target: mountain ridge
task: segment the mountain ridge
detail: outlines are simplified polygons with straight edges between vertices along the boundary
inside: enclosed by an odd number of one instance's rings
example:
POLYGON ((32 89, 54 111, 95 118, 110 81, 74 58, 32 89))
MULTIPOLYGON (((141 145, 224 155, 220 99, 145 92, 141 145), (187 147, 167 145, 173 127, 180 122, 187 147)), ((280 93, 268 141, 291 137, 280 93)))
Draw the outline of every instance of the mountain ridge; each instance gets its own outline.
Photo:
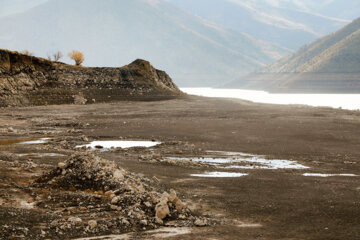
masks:
POLYGON ((308 64, 307 62, 312 60, 314 57, 318 57, 325 51, 330 51, 333 46, 344 40, 351 35, 360 30, 360 18, 355 20, 351 23, 338 31, 317 40, 309 44, 304 46, 300 49, 294 53, 274 63, 263 69, 259 70, 259 72, 302 72, 305 70, 297 70, 299 65, 308 64))
POLYGON ((289 49, 296 50, 304 44, 338 29, 350 22, 349 20, 332 17, 324 16, 319 13, 313 12, 299 6, 295 7, 287 6, 278 1, 278 6, 269 1, 249 0, 214 0, 210 1, 202 0, 195 1, 189 0, 168 0, 181 8, 227 28, 234 29, 251 35, 257 38, 276 44, 278 44, 289 49))
POLYGON ((252 73, 226 85, 227 87, 236 88, 245 88, 266 90, 273 92, 289 92, 312 93, 360 93, 360 70, 358 67, 360 63, 360 17, 338 31, 317 40, 309 44, 304 46, 296 52, 266 67, 252 73))

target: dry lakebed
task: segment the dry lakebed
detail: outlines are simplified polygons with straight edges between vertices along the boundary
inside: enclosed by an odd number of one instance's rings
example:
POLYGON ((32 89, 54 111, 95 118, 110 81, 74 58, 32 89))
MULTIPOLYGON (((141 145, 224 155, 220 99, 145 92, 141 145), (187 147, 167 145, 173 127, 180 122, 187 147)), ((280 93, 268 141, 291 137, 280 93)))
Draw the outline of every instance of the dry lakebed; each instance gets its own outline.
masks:
POLYGON ((0 113, 0 239, 216 239, 351 240, 360 240, 360 112, 328 108, 317 108, 297 105, 289 106, 251 103, 247 101, 188 96, 179 99, 138 102, 99 103, 86 105, 63 105, 1 108, 0 113))

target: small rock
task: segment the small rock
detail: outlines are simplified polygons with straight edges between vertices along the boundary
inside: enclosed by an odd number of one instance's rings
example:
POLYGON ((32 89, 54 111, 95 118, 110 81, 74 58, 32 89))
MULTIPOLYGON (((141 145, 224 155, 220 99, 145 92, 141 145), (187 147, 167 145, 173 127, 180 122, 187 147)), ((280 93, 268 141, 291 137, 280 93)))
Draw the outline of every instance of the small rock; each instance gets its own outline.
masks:
POLYGON ((119 170, 115 170, 114 175, 113 173, 113 177, 117 180, 121 180, 120 181, 124 180, 124 177, 123 173, 119 170))
POLYGON ((59 168, 63 170, 64 169, 67 167, 65 163, 61 162, 59 162, 58 165, 59 168))
POLYGON ((168 200, 173 203, 177 202, 175 200, 177 199, 177 195, 175 190, 171 189, 170 192, 170 196, 169 194, 168 200))
POLYGON ((114 205, 111 205, 110 208, 115 211, 121 211, 122 209, 122 207, 114 205))
POLYGON ((142 193, 144 193, 146 191, 142 184, 138 186, 137 185, 137 190, 142 193))
POLYGON ((13 133, 17 131, 14 129, 15 128, 10 127, 6 130, 10 133, 13 133))
POLYGON ((207 219, 203 219, 197 218, 194 223, 195 226, 200 227, 204 227, 208 225, 208 221, 207 219))
POLYGON ((170 195, 166 192, 165 192, 161 195, 161 199, 160 197, 159 202, 166 202, 166 204, 169 200, 170 195))
POLYGON ((97 227, 97 221, 93 220, 89 220, 91 221, 88 221, 88 226, 89 224, 90 229, 93 229, 97 227))
POLYGON ((73 96, 74 100, 74 104, 79 105, 85 105, 87 101, 87 99, 85 99, 81 93, 80 94, 73 96))
POLYGON ((141 220, 140 223, 142 225, 147 226, 148 224, 147 220, 141 220))
POLYGON ((59 222, 55 220, 50 223, 50 227, 56 227, 58 223, 59 222))
POLYGON ((152 204, 150 202, 146 202, 143 204, 147 207, 152 207, 152 204))
POLYGON ((180 200, 179 199, 176 203, 176 210, 180 212, 181 211, 185 208, 185 204, 180 200))
POLYGON ((168 206, 166 202, 160 202, 160 203, 156 205, 155 209, 156 213, 156 217, 160 219, 163 219, 167 217, 170 213, 169 207, 168 206))
MULTIPOLYGON (((114 192, 111 190, 106 192, 103 194, 109 198, 114 198, 115 196, 114 192)), ((90 179, 91 177, 92 176, 87 177, 90 179)))
POLYGON ((163 225, 164 224, 162 219, 161 219, 157 217, 156 216, 155 221, 156 223, 160 225, 163 225))
POLYGON ((172 227, 178 227, 178 225, 179 225, 177 221, 170 221, 166 223, 165 222, 165 226, 172 227))
POLYGON ((121 197, 114 197, 113 199, 112 197, 111 204, 117 204, 119 202, 120 198, 121 197))
POLYGON ((130 222, 125 219, 122 219, 122 224, 126 225, 130 225, 130 222))
POLYGON ((81 223, 82 221, 82 219, 78 217, 70 217, 68 220, 69 222, 74 223, 81 223))
POLYGON ((82 141, 88 142, 90 140, 85 136, 83 136, 81 137, 82 141))

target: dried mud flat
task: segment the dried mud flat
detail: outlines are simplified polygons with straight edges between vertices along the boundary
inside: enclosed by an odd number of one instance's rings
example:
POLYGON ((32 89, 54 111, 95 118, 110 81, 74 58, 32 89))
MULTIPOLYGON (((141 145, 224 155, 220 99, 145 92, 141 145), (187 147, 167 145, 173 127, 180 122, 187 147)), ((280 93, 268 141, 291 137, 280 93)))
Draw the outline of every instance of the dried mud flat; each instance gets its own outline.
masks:
POLYGON ((250 103, 245 101, 189 97, 183 99, 149 102, 126 102, 86 105, 66 105, 20 108, 2 108, 0 114, 0 239, 275 239, 360 239, 360 112, 325 108, 314 108, 302 106, 280 106, 250 103), (105 149, 98 145, 95 151, 79 146, 88 144, 92 141, 104 141, 108 140, 149 141, 162 143, 151 147, 119 148, 105 149))

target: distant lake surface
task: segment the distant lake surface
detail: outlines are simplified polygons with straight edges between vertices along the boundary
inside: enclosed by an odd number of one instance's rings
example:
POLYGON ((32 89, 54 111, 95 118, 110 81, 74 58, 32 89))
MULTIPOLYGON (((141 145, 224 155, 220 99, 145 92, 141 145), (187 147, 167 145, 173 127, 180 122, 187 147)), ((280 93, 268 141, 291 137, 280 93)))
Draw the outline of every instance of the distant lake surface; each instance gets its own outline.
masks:
POLYGON ((252 101, 253 102, 275 104, 297 104, 313 106, 318 107, 326 107, 339 108, 351 110, 360 110, 360 94, 274 94, 263 91, 259 91, 238 89, 227 89, 205 88, 181 88, 182 91, 188 94, 209 97, 230 98, 234 98, 252 101))

